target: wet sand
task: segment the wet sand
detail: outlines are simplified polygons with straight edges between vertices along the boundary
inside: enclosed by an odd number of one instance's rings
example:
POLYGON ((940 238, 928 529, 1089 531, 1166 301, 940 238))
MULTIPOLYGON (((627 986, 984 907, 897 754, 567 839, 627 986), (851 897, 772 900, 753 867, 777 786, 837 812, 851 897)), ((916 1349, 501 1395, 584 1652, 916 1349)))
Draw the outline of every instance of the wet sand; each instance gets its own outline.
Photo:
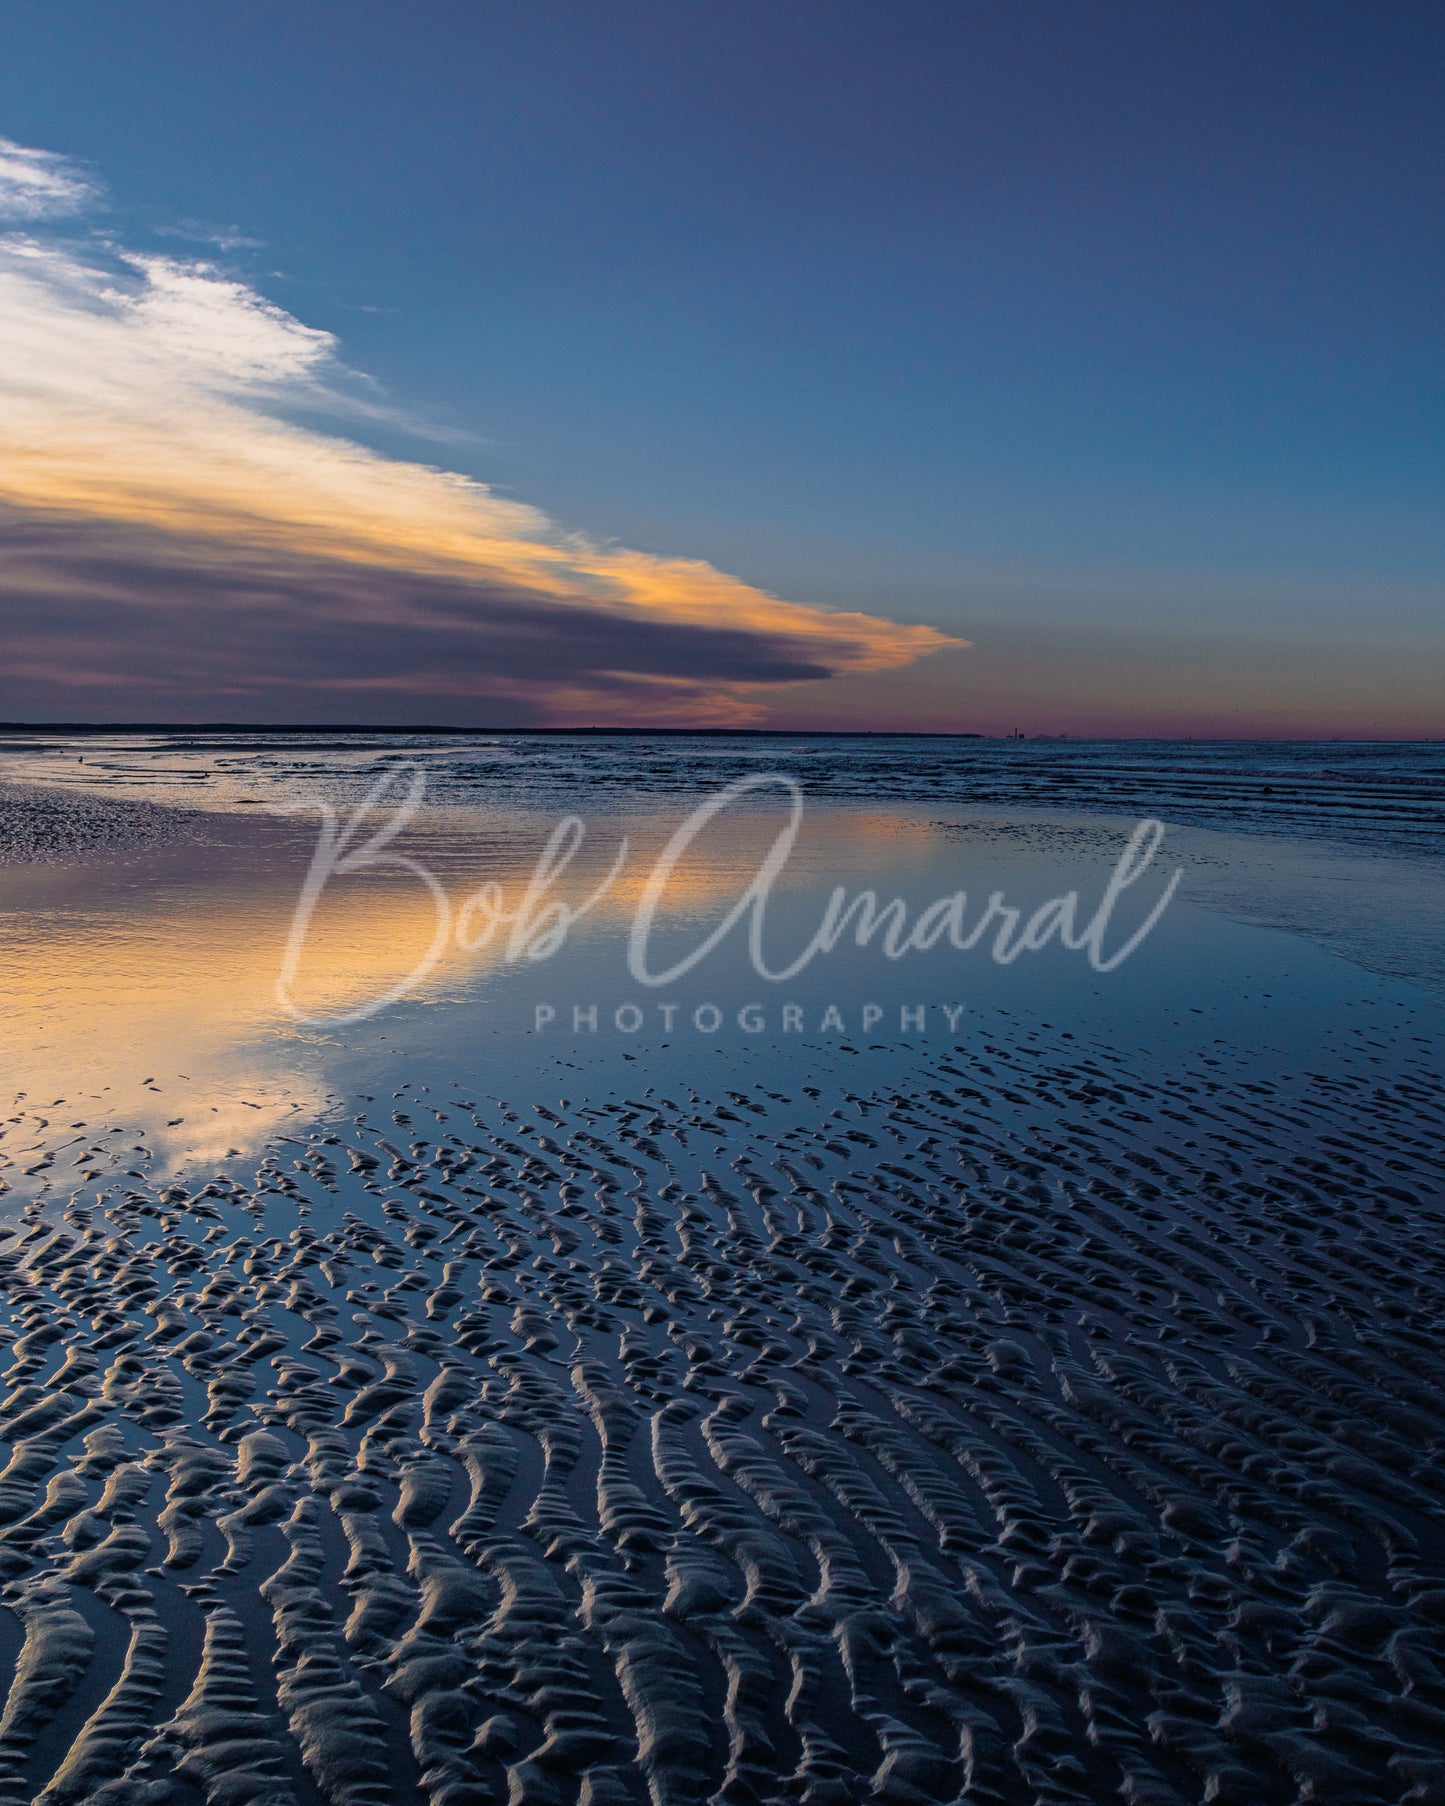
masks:
POLYGON ((80 790, 66 790, 50 785, 0 783, 0 866, 69 862, 85 855, 146 850, 199 836, 207 817, 201 812, 160 805, 149 801, 90 795, 80 790))
MULTIPOLYGON (((187 754, 182 809, 80 789, 3 793, 9 1041, 0 1176, 0 1805, 350 1806, 681 1802, 1359 1803, 1445 1800, 1444 1037, 1426 993, 1303 943, 1181 905, 1140 958, 1107 984, 1057 963, 910 973, 899 996, 968 999, 956 1036, 815 1038, 823 999, 884 996, 874 958, 816 976, 805 1036, 771 1035, 655 1040, 524 1033, 537 997, 614 1001, 621 916, 545 971, 510 976, 458 957, 414 1003, 345 1032, 277 1023, 276 956, 307 856, 310 821, 261 815, 262 771, 187 754)), ((809 921, 815 886, 878 872, 931 897, 957 872, 1041 896, 1112 858, 1110 824, 916 818, 880 809, 825 817, 793 902, 809 921)), ((341 895, 319 933, 314 995, 344 1009, 425 943, 428 896, 380 888, 341 895)), ((537 828, 488 808, 465 828, 438 814, 417 844, 454 886, 526 874, 537 828)), ((678 897, 678 920, 694 935, 746 863, 745 834, 678 897)), ((1418 974, 1418 927, 1380 887, 1384 949, 1418 974)), ((1194 873, 1256 871, 1222 839, 1194 854, 1194 873)), ((743 1002, 757 981, 724 965, 699 994, 743 1002)))
POLYGON ((1354 1803, 1445 1800, 1445 1387, 1440 1383, 1445 1211, 1439 1050, 1354 1032, 1274 1070, 1227 1043, 1154 1068, 1086 1037, 999 1026, 870 1084, 867 1064, 823 1055, 811 1087, 693 1086, 640 1066, 632 1093, 505 1101, 408 1085, 274 1146, 256 1170, 153 1182, 146 1148, 84 1109, 16 1107, 0 1146, 12 1173, 82 1201, 28 1203, 3 1251, 0 1594, 0 1801, 291 1803, 841 1801, 1354 1803))

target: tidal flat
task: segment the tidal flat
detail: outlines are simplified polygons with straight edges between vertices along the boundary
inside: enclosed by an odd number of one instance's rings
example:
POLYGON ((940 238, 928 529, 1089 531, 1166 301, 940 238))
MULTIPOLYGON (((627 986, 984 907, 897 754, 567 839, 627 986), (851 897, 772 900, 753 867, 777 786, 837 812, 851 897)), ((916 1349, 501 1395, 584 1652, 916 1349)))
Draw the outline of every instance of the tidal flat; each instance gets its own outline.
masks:
MULTIPOLYGON (((898 790, 913 753, 863 754, 767 747, 809 794, 809 822, 776 895, 776 947, 796 945, 837 882, 926 904, 959 884, 1028 901, 1098 895, 1138 813, 1158 814, 1184 879, 1154 931, 1114 972, 1056 944, 1007 965, 938 947, 910 963, 849 946, 770 988, 733 936, 671 989, 639 990, 623 948, 653 852, 686 809, 756 751, 690 745, 477 750, 259 735, 221 747, 162 736, 12 750, 0 951, 6 976, 0 1265, 0 1802, 244 1806, 619 1802, 1375 1803, 1445 1800, 1445 1014, 1437 981, 1439 860, 1428 771, 1381 760, 1327 789, 1345 754, 1216 755, 1212 790, 1194 753, 1104 781, 1108 750, 963 748, 970 784, 898 790), (365 871, 327 895, 283 1009, 275 985, 323 802, 353 809, 388 758, 428 764, 433 801, 395 844, 456 898, 487 882, 520 897, 557 813, 587 813, 579 895, 628 836, 640 860, 545 962, 451 941, 409 992, 365 1014, 433 945, 437 899, 412 869, 365 871), (1284 812, 1239 833, 1249 783, 1284 812)), ((762 808, 695 848, 667 895, 659 930, 679 950, 700 944, 737 895, 777 825, 762 808)))

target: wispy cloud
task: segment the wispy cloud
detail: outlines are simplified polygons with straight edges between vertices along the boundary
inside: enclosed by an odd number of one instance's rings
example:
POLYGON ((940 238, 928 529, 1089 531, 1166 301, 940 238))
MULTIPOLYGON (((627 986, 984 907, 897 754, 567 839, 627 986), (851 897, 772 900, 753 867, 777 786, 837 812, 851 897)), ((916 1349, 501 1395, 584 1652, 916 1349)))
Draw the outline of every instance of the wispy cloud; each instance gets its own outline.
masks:
POLYGON ((15 220, 39 220, 76 214, 95 204, 101 196, 99 186, 73 161, 51 152, 22 146, 0 137, 0 218, 15 220))
MULTIPOLYGON (((107 714, 134 698, 140 713, 263 707, 275 713, 548 720, 748 720, 767 686, 898 666, 953 642, 929 629, 784 601, 697 560, 646 555, 565 533, 538 511, 455 472, 390 457, 296 420, 298 409, 362 415, 331 335, 306 325, 215 263, 121 252, 81 251, 33 232, 0 239, 0 501, 11 551, 0 585, 0 677, 26 687, 24 712, 94 710, 108 685, 107 714)), ((56 182, 78 181, 59 160, 22 153, 56 182)), ((18 688, 0 706, 13 715, 18 688)))
POLYGON ((262 248, 265 241, 245 233, 237 226, 224 226, 187 217, 170 224, 153 227, 157 236, 210 245, 220 251, 262 248))

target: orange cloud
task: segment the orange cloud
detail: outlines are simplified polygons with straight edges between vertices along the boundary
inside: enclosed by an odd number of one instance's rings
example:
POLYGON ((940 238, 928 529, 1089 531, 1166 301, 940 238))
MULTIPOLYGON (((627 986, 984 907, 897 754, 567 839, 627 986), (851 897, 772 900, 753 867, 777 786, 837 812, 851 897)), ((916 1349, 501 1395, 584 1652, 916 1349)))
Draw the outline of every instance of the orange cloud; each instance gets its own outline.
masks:
POLYGON ((739 722, 755 718, 768 685, 895 668, 959 642, 929 628, 785 601, 698 561, 596 545, 464 475, 382 454, 286 417, 297 404, 363 415, 376 406, 356 397, 330 335, 306 326, 215 266, 119 253, 99 262, 35 237, 0 238, 0 501, 20 554, 0 592, 12 672, 43 667, 65 688, 69 646, 86 645, 73 680, 93 690, 96 671, 113 671, 117 698, 165 673, 190 713, 222 696, 293 697, 292 711, 349 693, 410 704, 493 703, 521 720, 739 722))

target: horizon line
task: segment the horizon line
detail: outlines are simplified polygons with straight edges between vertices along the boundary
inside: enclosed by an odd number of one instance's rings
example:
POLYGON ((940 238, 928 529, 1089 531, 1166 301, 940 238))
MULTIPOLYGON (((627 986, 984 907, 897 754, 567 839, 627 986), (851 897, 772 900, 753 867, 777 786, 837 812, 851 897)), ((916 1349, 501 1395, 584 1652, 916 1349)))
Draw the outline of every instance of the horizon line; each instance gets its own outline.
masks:
POLYGON ((411 724, 261 724, 238 722, 34 722, 0 721, 0 735, 21 734, 46 735, 119 733, 200 734, 393 735, 451 737, 540 736, 672 738, 781 738, 878 739, 923 738, 1056 743, 1151 742, 1215 744, 1436 745, 1445 742, 1445 736, 1153 734, 1026 733, 1016 730, 1005 733, 958 729, 759 727, 618 726, 614 725, 477 727, 411 724))

